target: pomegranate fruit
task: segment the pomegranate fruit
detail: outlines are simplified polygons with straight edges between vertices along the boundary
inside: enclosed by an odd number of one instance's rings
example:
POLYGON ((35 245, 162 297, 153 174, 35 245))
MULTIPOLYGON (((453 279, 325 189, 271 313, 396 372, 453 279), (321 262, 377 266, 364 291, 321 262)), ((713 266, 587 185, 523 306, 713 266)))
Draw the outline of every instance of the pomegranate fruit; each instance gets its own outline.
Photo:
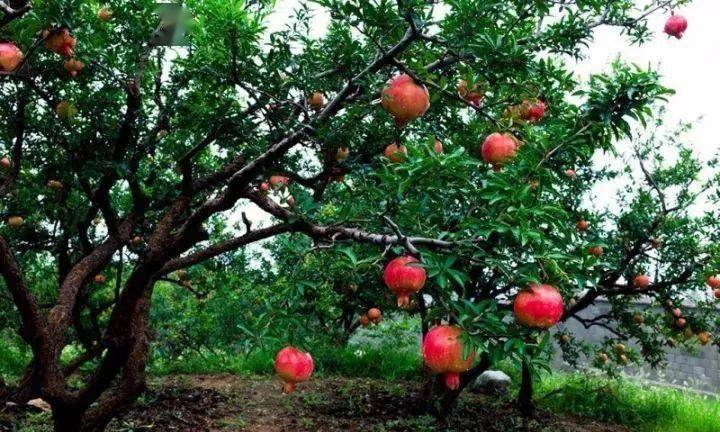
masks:
POLYGON ((0 159, 0 169, 4 170, 5 171, 9 171, 12 167, 12 163, 8 157, 2 157, 4 158, 0 159))
POLYGON ((274 175, 269 178, 269 182, 272 187, 273 188, 277 190, 278 189, 285 189, 290 184, 290 180, 288 177, 280 175, 274 175))
POLYGON ((683 317, 682 316, 682 312, 679 308, 675 308, 672 312, 674 317, 677 318, 683 317))
POLYGON ((376 308, 372 308, 368 310, 367 315, 370 320, 374 323, 378 323, 382 316, 380 309, 376 308))
POLYGON ((76 44, 76 39, 73 37, 68 28, 63 28, 58 31, 50 32, 46 30, 45 37, 45 44, 48 49, 58 54, 68 57, 73 57, 76 44))
POLYGON ((65 101, 61 101, 56 107, 56 112, 58 116, 62 119, 70 121, 74 118, 78 111, 76 107, 71 102, 65 101))
POLYGON ((634 286, 639 289, 643 289, 647 288, 650 284, 651 282, 649 276, 648 276, 644 274, 639 274, 637 275, 636 275, 633 282, 634 282, 634 286))
POLYGON ((483 143, 480 150, 481 155, 484 161, 492 165, 495 170, 499 169, 508 162, 515 158, 518 147, 519 147, 517 139, 513 136, 509 134, 493 133, 486 138, 483 143))
POLYGON ((345 146, 343 147, 342 147, 337 150, 335 158, 338 163, 340 163, 344 161, 349 157, 350 153, 350 149, 346 146, 345 146))
POLYGON ((56 180, 49 180, 47 184, 48 187, 54 190, 61 190, 63 186, 63 185, 60 181, 56 180))
POLYGON ((576 171, 572 169, 567 169, 565 172, 565 173, 568 177, 572 179, 576 179, 577 177, 576 171))
POLYGON ((598 356, 598 361, 603 364, 607 363, 609 359, 609 357, 604 353, 600 353, 598 356))
POLYGON ((359 319, 359 322, 361 326, 365 327, 369 326, 370 322, 371 322, 367 314, 362 314, 359 319))
POLYGON ((583 219, 582 219, 578 221, 576 225, 579 232, 584 232, 588 230, 590 226, 590 222, 587 221, 583 219))
POLYGON ((628 363, 628 358, 625 354, 619 356, 619 362, 624 365, 628 363))
POLYGON ((619 343, 614 346, 615 351, 619 354, 624 354, 626 350, 626 348, 624 344, 619 343))
POLYGON ((382 92, 381 104, 386 111, 394 117, 397 124, 401 126, 424 115, 430 106, 429 93, 426 86, 417 84, 408 74, 400 74, 390 80, 382 92))
POLYGON ((463 332, 458 326, 439 325, 430 330, 425 337, 423 344, 423 355, 425 363, 430 369, 436 373, 440 373, 445 375, 445 383, 448 388, 454 390, 458 389, 460 384, 460 379, 459 374, 468 370, 473 364, 475 357, 475 352, 471 352, 466 358, 463 354, 464 348, 461 338, 463 332))
POLYGON ((402 144, 399 145, 394 142, 386 147, 384 154, 392 163, 403 163, 407 158, 408 149, 402 144))
POLYGON ((308 99, 308 105, 316 111, 320 111, 325 105, 325 97, 323 93, 319 92, 314 92, 308 99))
POLYGON ((433 148, 436 153, 444 153, 444 150, 442 142, 438 139, 436 137, 435 142, 433 148))
POLYGON ((664 29, 665 33, 678 39, 682 38, 682 37, 688 26, 687 19, 681 15, 678 15, 673 13, 668 19, 665 24, 664 29))
POLYGON ((409 306, 409 298, 410 294, 419 292, 425 284, 426 278, 426 271, 419 263, 417 259, 411 256, 400 256, 389 262, 384 271, 384 281, 386 285, 397 297, 397 306, 403 308, 409 306))
POLYGON ((313 357, 309 354, 289 345, 278 352, 275 359, 275 370, 280 379, 284 382, 283 390, 287 395, 293 392, 297 383, 307 381, 310 377, 314 369, 313 357))
POLYGON ((457 91, 459 96, 464 100, 476 106, 480 106, 484 98, 484 93, 478 89, 478 85, 476 82, 471 89, 468 89, 468 84, 466 80, 461 80, 458 82, 457 91))
POLYGON ((705 331, 701 332, 697 335, 699 341, 702 346, 706 346, 711 340, 711 336, 709 332, 705 331))
POLYGON ((100 284, 101 284, 105 283, 106 279, 106 277, 102 274, 97 274, 94 278, 94 282, 100 284))
POLYGON ((686 323, 686 319, 684 318, 678 318, 676 321, 676 323, 677 327, 681 329, 685 327, 686 323))
POLYGON ((540 285, 532 283, 528 289, 519 292, 514 301, 514 312, 516 320, 521 325, 532 328, 547 329, 555 325, 561 318, 564 310, 563 297, 556 288, 550 285, 544 284, 540 285))
POLYGON ((259 188, 261 192, 266 193, 270 191, 270 184, 266 182, 263 182, 260 184, 260 188, 259 188))
POLYGON ((143 242, 142 238, 139 236, 135 236, 132 240, 131 242, 132 246, 137 247, 139 247, 143 242))
POLYGON ((99 20, 104 21, 102 22, 107 22, 111 20, 113 16, 113 12, 109 9, 105 7, 104 7, 100 9, 99 8, 97 16, 99 20))
POLYGON ((588 250, 589 253, 597 258, 599 258, 603 253, 603 248, 600 246, 593 246, 595 247, 590 247, 588 250))
POLYGON ((713 289, 719 289, 720 287, 720 277, 716 276, 709 276, 707 279, 707 284, 713 289))
POLYGON ((24 225, 24 221, 23 217, 19 216, 10 216, 7 221, 9 226, 13 228, 19 228, 24 225))
POLYGON ((23 58, 23 54, 21 50, 13 43, 9 42, 2 42, 0 45, 0 71, 5 72, 11 72, 15 70, 21 63, 23 58))
POLYGON ((641 325, 643 324, 645 320, 643 315, 639 314, 635 314, 633 318, 634 322, 639 325, 641 325))
POLYGON ((79 60, 75 59, 68 59, 64 64, 64 68, 69 72, 72 77, 76 77, 78 74, 84 67, 85 66, 83 62, 79 60))
POLYGON ((547 109, 547 105, 544 101, 537 99, 539 100, 526 101, 522 104, 527 106, 526 112, 526 116, 525 120, 529 121, 530 123, 534 123, 540 121, 545 115, 547 109))

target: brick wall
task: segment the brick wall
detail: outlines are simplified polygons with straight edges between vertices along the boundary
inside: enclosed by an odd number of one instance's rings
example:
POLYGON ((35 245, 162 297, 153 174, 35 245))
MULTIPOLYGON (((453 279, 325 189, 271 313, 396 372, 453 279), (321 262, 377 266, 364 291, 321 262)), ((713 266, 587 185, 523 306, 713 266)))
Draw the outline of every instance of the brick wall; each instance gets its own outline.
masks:
MULTIPOLYGON (((684 350, 667 348, 667 364, 655 371, 648 366, 638 367, 628 367, 626 371, 628 374, 651 380, 698 390, 715 394, 720 394, 720 352, 717 346, 711 344, 694 352, 688 352, 684 350)), ((578 322, 571 319, 561 327, 569 329, 577 338, 593 342, 600 341, 611 335, 607 330, 599 327, 593 327, 586 329, 578 322)), ((590 318, 606 312, 611 308, 606 301, 598 301, 580 314, 584 318, 590 318)), ((569 369, 569 365, 563 363, 560 354, 556 358, 556 366, 569 369)), ((683 306, 684 310, 691 310, 691 307, 683 306)), ((638 305, 639 309, 648 305, 638 305)))

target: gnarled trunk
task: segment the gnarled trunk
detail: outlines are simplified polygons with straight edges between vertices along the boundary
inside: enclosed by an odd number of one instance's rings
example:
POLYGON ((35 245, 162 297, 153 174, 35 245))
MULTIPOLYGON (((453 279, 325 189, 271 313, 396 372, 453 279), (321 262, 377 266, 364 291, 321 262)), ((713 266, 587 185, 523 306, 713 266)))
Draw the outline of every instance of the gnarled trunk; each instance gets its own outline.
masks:
POLYGON ((444 377, 440 374, 435 375, 432 379, 427 382, 422 392, 422 399, 425 404, 425 409, 428 413, 442 418, 446 417, 452 412, 457 400, 467 386, 474 382, 480 375, 490 367, 491 363, 489 356, 483 355, 475 366, 465 373, 460 375, 460 386, 455 390, 448 389, 445 383, 444 377))

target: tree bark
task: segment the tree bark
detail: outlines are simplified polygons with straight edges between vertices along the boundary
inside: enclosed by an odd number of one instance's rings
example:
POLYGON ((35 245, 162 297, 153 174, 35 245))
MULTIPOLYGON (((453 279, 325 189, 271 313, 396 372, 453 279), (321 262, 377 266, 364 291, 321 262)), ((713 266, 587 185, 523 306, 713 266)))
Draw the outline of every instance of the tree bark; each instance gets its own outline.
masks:
POLYGON ((425 411, 440 418, 446 418, 453 410, 459 397, 466 387, 475 381, 479 375, 480 375, 490 367, 491 363, 489 356, 483 355, 477 365, 476 365, 468 371, 460 375, 460 386, 455 390, 448 389, 445 385, 444 377, 440 374, 436 374, 426 385, 422 393, 422 397, 425 402, 425 411))
POLYGON ((520 390, 519 390, 517 403, 521 413, 526 417, 531 417, 534 411, 533 398, 533 381, 532 372, 527 362, 523 360, 522 365, 522 374, 520 390))

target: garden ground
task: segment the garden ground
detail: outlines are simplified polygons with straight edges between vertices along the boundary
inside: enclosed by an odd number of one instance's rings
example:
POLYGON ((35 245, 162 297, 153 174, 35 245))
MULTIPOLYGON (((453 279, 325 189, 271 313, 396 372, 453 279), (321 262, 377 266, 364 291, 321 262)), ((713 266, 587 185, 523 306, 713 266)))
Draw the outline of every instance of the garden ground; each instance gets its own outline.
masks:
MULTIPOLYGON (((276 379, 265 377, 240 377, 232 375, 183 375, 152 380, 150 389, 127 415, 113 423, 110 430, 114 432, 143 431, 245 431, 254 432, 299 431, 548 431, 609 432, 627 431, 624 427, 609 425, 579 417, 553 414, 542 408, 534 420, 523 420, 509 401, 466 392, 458 409, 446 424, 419 412, 422 402, 417 399, 419 385, 410 381, 387 381, 357 378, 322 378, 300 385, 298 390, 290 396, 282 394, 281 385, 276 379)), ((5 411, 0 430, 30 432, 47 430, 49 418, 47 414, 34 414, 23 411, 5 411)))

